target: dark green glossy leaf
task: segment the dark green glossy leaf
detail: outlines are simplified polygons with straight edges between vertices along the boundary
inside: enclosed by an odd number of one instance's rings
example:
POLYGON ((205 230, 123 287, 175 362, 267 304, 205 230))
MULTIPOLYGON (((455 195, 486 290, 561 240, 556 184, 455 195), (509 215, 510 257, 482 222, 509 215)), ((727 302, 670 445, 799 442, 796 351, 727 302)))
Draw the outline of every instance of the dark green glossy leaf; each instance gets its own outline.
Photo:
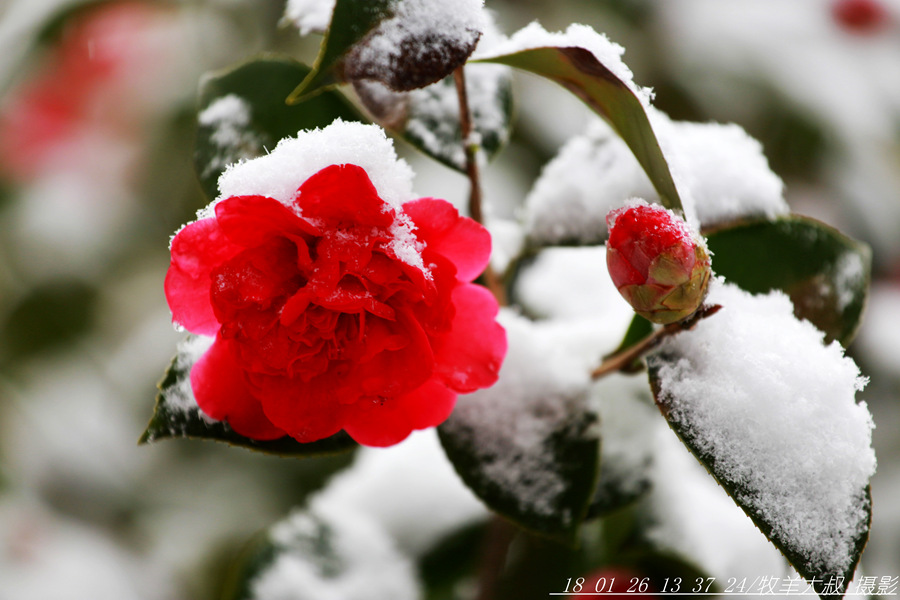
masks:
MULTIPOLYGON (((525 446, 511 438, 494 436, 489 425, 478 419, 480 410, 456 410, 446 422, 438 428, 440 439, 448 457, 467 486, 492 509, 513 522, 533 532, 571 543, 584 517, 595 488, 600 448, 596 415, 589 411, 582 400, 559 397, 550 399, 545 404, 517 407, 515 402, 507 402, 511 413, 503 416, 504 427, 514 431, 529 431, 540 438, 525 446), (566 407, 552 416, 543 413, 548 405, 566 407)), ((461 403, 473 401, 473 395, 460 399, 461 403)))
POLYGON ((659 194, 662 204, 668 208, 681 210, 681 201, 666 160, 651 125, 644 106, 632 90, 588 50, 580 47, 544 47, 530 49, 504 55, 481 58, 480 61, 501 63, 543 76, 558 83, 573 93, 607 121, 627 144, 645 171, 659 194))
POLYGON ((294 106, 286 104, 285 100, 298 81, 310 73, 309 68, 289 58, 272 55, 261 57, 206 77, 201 86, 199 102, 200 121, 198 125, 195 160, 195 166, 204 190, 210 199, 217 197, 217 181, 226 166, 239 160, 257 157, 272 149, 281 138, 294 136, 301 130, 327 126, 336 119, 359 120, 359 115, 341 95, 335 92, 324 93, 294 106))
MULTIPOLYGON (((703 437, 702 425, 693 422, 690 411, 681 410, 676 415, 669 410, 671 399, 664 394, 658 374, 663 365, 676 363, 682 358, 673 354, 658 353, 647 357, 650 382, 657 404, 673 430, 684 444, 770 541, 787 559, 800 575, 812 583, 815 590, 821 597, 829 583, 838 581, 842 587, 838 593, 828 597, 843 597, 855 571, 868 538, 871 521, 871 495, 869 487, 860 490, 849 515, 821 514, 822 522, 832 522, 833 538, 838 539, 843 532, 835 529, 845 522, 852 524, 859 514, 865 515, 865 523, 860 522, 860 532, 853 539, 846 566, 840 573, 837 568, 821 566, 821 557, 811 555, 820 549, 805 549, 797 544, 789 532, 774 527, 779 514, 767 514, 756 508, 761 491, 748 484, 746 480, 733 470, 721 467, 723 459, 715 454, 703 437)), ((791 497, 783 498, 783 506, 791 506, 791 497)), ((822 471, 827 472, 828 464, 821 464, 822 471)), ((766 373, 760 373, 759 377, 765 377, 766 373)))
POLYGON ((343 78, 339 71, 341 63, 348 52, 382 21, 392 16, 395 0, 337 0, 329 27, 322 42, 316 62, 312 71, 299 80, 295 80, 288 98, 289 103, 296 103, 311 95, 321 92, 324 88, 341 82, 343 78), (295 81, 301 81, 299 85, 295 81))
POLYGON ((186 350, 188 344, 184 344, 179 349, 159 387, 159 392, 154 413, 139 442, 143 444, 169 438, 194 438, 218 441, 266 453, 283 456, 302 457, 336 453, 356 448, 357 444, 343 431, 331 437, 315 442, 303 444, 287 436, 275 440, 265 441, 254 440, 237 434, 224 422, 211 420, 201 413, 192 392, 190 382, 190 371, 195 361, 195 353, 186 350))
POLYGON ((798 215, 791 215, 772 220, 742 222, 724 226, 707 233, 707 242, 713 256, 713 270, 727 280, 752 293, 763 293, 776 289, 784 291, 794 302, 796 316, 810 321, 826 334, 826 341, 837 340, 846 346, 856 333, 867 298, 871 274, 871 252, 869 247, 816 220, 798 215))
MULTIPOLYGON (((354 84, 360 99, 379 124, 404 138, 423 153, 456 170, 465 173, 466 163, 459 118, 456 88, 454 78, 450 76, 435 84, 410 92, 392 92, 379 83, 361 81, 354 84)), ((509 139, 512 114, 512 78, 508 68, 497 65, 473 65, 466 67, 466 83, 473 126, 481 149, 489 160, 499 153, 509 139)))

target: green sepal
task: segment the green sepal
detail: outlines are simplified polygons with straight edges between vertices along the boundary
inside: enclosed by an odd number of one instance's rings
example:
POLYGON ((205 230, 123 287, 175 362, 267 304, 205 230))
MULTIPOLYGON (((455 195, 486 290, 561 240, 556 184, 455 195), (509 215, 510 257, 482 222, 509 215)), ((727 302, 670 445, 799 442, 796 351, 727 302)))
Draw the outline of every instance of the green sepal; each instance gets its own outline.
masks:
POLYGON ((153 415, 146 429, 139 440, 139 444, 145 444, 168 438, 193 438, 217 441, 265 453, 288 457, 303 457, 324 455, 347 451, 355 448, 359 445, 343 431, 325 439, 310 443, 301 443, 288 436, 273 440, 264 441, 256 440, 237 434, 225 422, 213 420, 202 414, 192 393, 190 382, 190 373, 195 358, 181 347, 173 359, 163 379, 158 386, 159 390, 153 415))

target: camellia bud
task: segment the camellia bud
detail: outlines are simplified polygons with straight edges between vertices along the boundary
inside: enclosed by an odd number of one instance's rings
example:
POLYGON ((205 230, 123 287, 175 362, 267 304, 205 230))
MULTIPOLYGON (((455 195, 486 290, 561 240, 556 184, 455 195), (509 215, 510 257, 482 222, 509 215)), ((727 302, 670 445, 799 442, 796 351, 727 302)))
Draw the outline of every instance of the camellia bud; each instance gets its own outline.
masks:
POLYGON ((655 323, 666 324, 682 320, 693 314, 701 305, 706 295, 711 272, 709 255, 703 241, 694 235, 683 220, 664 208, 646 203, 634 203, 612 211, 607 216, 609 235, 607 243, 607 263, 611 278, 620 293, 631 305, 636 313, 655 323))

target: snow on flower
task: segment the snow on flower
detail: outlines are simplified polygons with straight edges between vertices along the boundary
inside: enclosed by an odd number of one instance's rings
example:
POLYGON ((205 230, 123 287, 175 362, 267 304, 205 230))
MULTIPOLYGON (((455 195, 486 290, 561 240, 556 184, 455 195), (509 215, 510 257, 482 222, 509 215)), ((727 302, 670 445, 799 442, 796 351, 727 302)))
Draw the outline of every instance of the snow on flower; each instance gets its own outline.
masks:
POLYGON ((483 287, 470 283, 486 266, 491 249, 488 231, 442 200, 425 198, 407 201, 409 167, 395 159, 391 144, 377 127, 341 122, 283 142, 269 155, 231 167, 220 180, 221 197, 174 237, 165 288, 173 319, 191 332, 217 338, 191 371, 191 385, 199 407, 212 418, 226 421, 238 434, 257 439, 274 439, 287 434, 304 443, 322 439, 343 429, 361 444, 389 446, 404 439, 412 430, 436 426, 448 417, 458 395, 494 384, 506 349, 505 331, 496 323, 497 302, 483 287))

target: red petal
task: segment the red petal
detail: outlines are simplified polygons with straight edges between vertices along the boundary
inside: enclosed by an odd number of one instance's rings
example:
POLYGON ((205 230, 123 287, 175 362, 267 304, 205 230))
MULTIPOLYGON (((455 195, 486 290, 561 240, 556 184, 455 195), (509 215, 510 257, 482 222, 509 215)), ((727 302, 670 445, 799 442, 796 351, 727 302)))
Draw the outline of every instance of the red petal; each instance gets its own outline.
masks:
POLYGON ((431 249, 443 255, 453 262, 457 269, 457 276, 460 281, 470 282, 483 272, 487 265, 491 254, 491 239, 487 230, 477 222, 467 217, 461 217, 453 205, 443 200, 428 198, 423 198, 404 204, 403 209, 417 227, 416 234, 431 249))
POLYGON ((341 430, 344 407, 340 398, 347 393, 337 388, 342 382, 331 373, 327 372, 306 382, 299 377, 270 376, 258 375, 252 379, 254 391, 260 399, 266 416, 275 424, 301 443, 307 443, 326 438, 341 430))
POLYGON ((350 383, 360 396, 396 397, 418 387, 431 378, 435 364, 429 340, 418 321, 404 310, 398 310, 396 326, 376 318, 370 318, 366 330, 365 347, 369 355, 361 358, 359 363, 347 377, 350 383))
POLYGON ((275 235, 298 237, 303 233, 312 234, 319 233, 318 229, 297 215, 289 208, 277 200, 263 196, 234 196, 221 201, 215 205, 216 218, 222 231, 233 242, 245 247, 253 247, 261 245, 275 235))
POLYGON ((617 289, 627 285, 640 285, 646 282, 647 277, 638 272, 623 256, 621 252, 612 247, 607 247, 607 265, 610 276, 617 289))
POLYGON ((180 324, 193 333, 215 335, 219 328, 210 300, 211 272, 215 267, 239 253, 242 248, 228 240, 222 232, 215 219, 204 219, 187 225, 174 237, 171 248, 171 263, 165 279, 165 294, 175 322, 180 324))
POLYGON ((191 384, 196 400, 202 411, 213 419, 226 421, 235 432, 246 437, 259 440, 269 440, 283 437, 286 433, 274 425, 267 419, 258 400, 249 391, 244 376, 244 372, 236 362, 230 350, 230 343, 219 338, 205 354, 200 358, 191 370, 191 384))
POLYGON ((436 426, 444 422, 450 414, 455 404, 457 394, 433 378, 413 391, 397 398, 386 399, 382 402, 362 400, 349 409, 344 429, 359 443, 369 446, 388 446, 398 443, 407 437, 413 429, 422 429, 436 426))
POLYGON ((491 385, 496 382, 507 347, 506 331, 494 320, 499 310, 497 302, 490 292, 481 286, 473 284, 462 284, 453 291, 452 298, 456 311, 449 332, 435 344, 435 374, 451 389, 461 393, 468 393, 491 385))
POLYGON ((365 170, 358 166, 350 164, 329 166, 310 177, 300 187, 295 202, 299 205, 304 216, 310 218, 320 218, 330 221, 380 227, 389 226, 393 221, 393 215, 385 210, 390 208, 378 195, 365 170))

